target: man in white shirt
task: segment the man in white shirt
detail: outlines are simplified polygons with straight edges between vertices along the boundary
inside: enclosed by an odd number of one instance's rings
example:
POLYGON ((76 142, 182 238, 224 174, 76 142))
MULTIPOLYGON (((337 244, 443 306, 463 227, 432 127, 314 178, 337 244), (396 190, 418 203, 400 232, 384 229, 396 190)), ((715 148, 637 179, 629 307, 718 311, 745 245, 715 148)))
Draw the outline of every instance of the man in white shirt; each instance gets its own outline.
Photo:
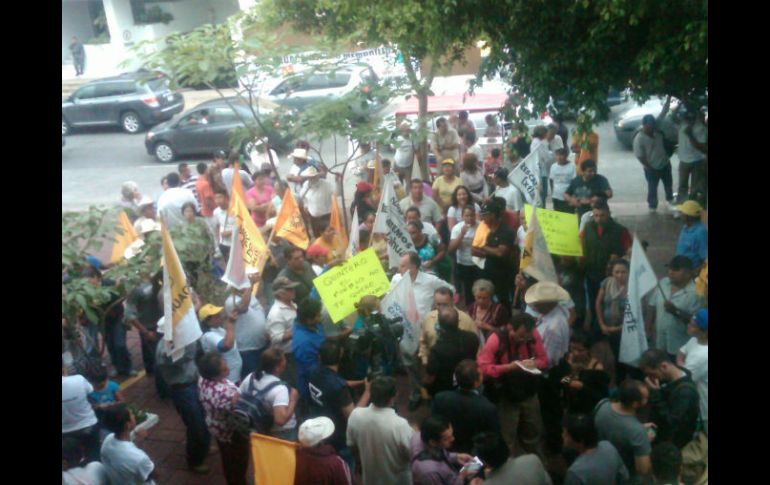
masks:
POLYGON ((269 162, 271 157, 274 165, 278 167, 279 161, 278 153, 272 148, 269 149, 269 157, 268 154, 264 139, 258 139, 255 143, 254 147, 249 155, 251 160, 251 165, 255 171, 264 170, 264 165, 266 164, 270 166, 272 171, 272 164, 269 162))
POLYGON ((550 167, 549 176, 551 187, 553 206, 554 210, 567 213, 574 213, 575 211, 565 199, 564 195, 570 184, 576 176, 576 168, 574 164, 567 159, 568 151, 562 147, 554 151, 556 162, 550 167))
POLYGON ((186 189, 191 190, 198 201, 200 207, 200 201, 196 192, 196 188, 195 188, 198 177, 198 174, 193 174, 188 164, 186 163, 180 163, 178 166, 178 172, 180 176, 180 181, 182 188, 186 189))
POLYGON ((412 206, 416 207, 420 210, 422 222, 425 222, 436 225, 442 218, 441 210, 436 202, 431 198, 424 196, 423 189, 423 182, 419 179, 413 179, 410 183, 410 195, 399 202, 400 209, 404 213, 412 206))
POLYGON ((689 369, 693 381, 696 385, 700 400, 700 417, 704 431, 708 434, 708 309, 700 309, 693 317, 688 325, 688 333, 692 337, 680 350, 677 356, 677 365, 689 369))
POLYGON ((549 151, 554 152, 558 149, 564 148, 564 142, 561 136, 557 134, 558 132, 558 127, 552 123, 547 126, 547 130, 546 139, 548 143, 548 147, 549 151))
POLYGON ((298 197, 301 195, 301 190, 307 178, 305 171, 313 166, 308 161, 308 154, 306 149, 297 148, 292 152, 291 156, 293 163, 286 178, 295 196, 298 197))
POLYGON ((399 127, 400 134, 396 139, 397 146, 394 158, 396 171, 401 181, 405 183, 411 176, 415 153, 415 147, 411 137, 409 121, 403 121, 399 127))
MULTIPOLYGON (((416 252, 409 252, 401 257, 399 264, 399 272, 392 277, 391 284, 391 290, 400 282, 402 277, 410 277, 412 281, 412 289, 415 299, 416 308, 418 313, 419 321, 422 322, 431 310, 433 305, 435 290, 441 287, 448 287, 454 292, 455 288, 450 284, 433 275, 420 271, 421 260, 416 252)), ((402 354, 403 360, 409 376, 411 391, 409 404, 410 410, 416 409, 422 400, 421 395, 422 384, 420 363, 418 355, 418 349, 412 354, 402 354)))
POLYGON ((541 125, 534 128, 532 136, 532 141, 530 147, 530 152, 538 152, 538 159, 541 187, 540 191, 541 207, 545 207, 548 191, 548 180, 550 169, 554 162, 554 157, 553 153, 549 148, 549 141, 546 139, 548 130, 545 126, 541 125))
POLYGON ((496 189, 490 197, 498 197, 503 198, 506 202, 506 209, 516 212, 520 211, 523 207, 523 195, 516 187, 509 183, 508 178, 509 173, 507 169, 501 167, 496 170, 494 174, 494 182, 496 189))
POLYGON ((220 251, 224 257, 225 261, 229 260, 229 254, 232 242, 232 233, 235 227, 235 217, 228 215, 229 201, 229 197, 227 193, 223 191, 215 191, 215 201, 217 206, 214 210, 213 215, 215 222, 215 228, 214 232, 216 236, 220 251))
POLYGON ((78 441, 84 447, 88 461, 99 461, 99 431, 97 425, 97 418, 87 397, 94 390, 91 384, 81 375, 69 376, 64 360, 62 358, 62 437, 70 437, 78 441))
POLYGON ((158 201, 158 212, 165 221, 169 229, 179 224, 184 223, 184 217, 182 213, 182 207, 188 202, 194 204, 197 213, 200 209, 197 200, 192 191, 181 187, 181 183, 179 175, 175 172, 170 172, 166 178, 167 184, 169 188, 163 192, 158 201))
POLYGON ((315 237, 319 237, 329 224, 332 207, 332 198, 334 195, 334 185, 330 182, 322 178, 318 171, 312 166, 303 173, 309 178, 304 184, 301 195, 304 208, 310 216, 311 226, 315 237))
POLYGON ((265 313, 258 299, 252 296, 253 285, 260 279, 252 278, 252 287, 242 290, 239 296, 237 293, 227 297, 224 304, 225 312, 230 315, 235 309, 239 313, 235 325, 235 343, 241 356, 242 364, 241 378, 258 369, 260 355, 270 344, 265 313))
POLYGON ((279 275, 273 282, 272 287, 275 300, 267 316, 267 325, 271 346, 281 349, 285 354, 287 361, 287 367, 283 375, 284 380, 293 384, 296 382, 296 367, 292 350, 293 324, 297 317, 297 308, 293 301, 296 295, 295 289, 299 284, 279 275))
MULTIPOLYGON (((413 221, 421 221, 421 213, 419 208, 413 206, 408 208, 405 212, 405 223, 407 224, 413 221)), ((438 232, 433 225, 428 223, 429 224, 423 224, 423 232, 428 238, 439 237, 438 232)))
POLYGON ((101 448, 101 461, 107 471, 111 484, 154 484, 158 474, 154 464, 148 455, 131 441, 131 432, 136 426, 136 419, 132 412, 123 404, 118 404, 106 410, 105 425, 112 433, 105 438, 101 448))
POLYGON ((62 439, 62 479, 63 485, 105 485, 109 484, 109 479, 106 471, 103 465, 97 461, 93 461, 87 464, 86 463, 83 447, 80 442, 72 438, 66 437, 62 439))
POLYGON ((479 164, 483 165, 483 162, 486 156, 484 152, 483 148, 481 148, 477 142, 477 137, 475 131, 469 131, 464 134, 463 141, 465 148, 465 153, 471 153, 475 155, 479 164))
POLYGON ((217 352, 221 353, 229 368, 228 379, 234 383, 240 382, 242 362, 235 340, 235 323, 238 315, 233 312, 225 316, 224 307, 219 307, 212 304, 205 304, 198 312, 198 319, 206 330, 201 337, 200 341, 203 352, 217 352))
POLYGON ((374 485, 389 484, 412 485, 412 476, 410 466, 410 442, 414 431, 405 419, 397 415, 394 409, 396 394, 396 381, 390 377, 377 377, 371 384, 371 404, 367 407, 354 408, 349 417, 347 431, 347 445, 361 457, 363 485, 374 485))
POLYGON ((687 200, 689 195, 696 195, 698 200, 702 200, 706 196, 707 186, 707 178, 708 130, 703 121, 703 115, 699 112, 686 112, 683 122, 679 129, 677 154, 680 161, 679 168, 678 204, 680 204, 687 200), (690 185, 690 177, 693 177, 690 185))

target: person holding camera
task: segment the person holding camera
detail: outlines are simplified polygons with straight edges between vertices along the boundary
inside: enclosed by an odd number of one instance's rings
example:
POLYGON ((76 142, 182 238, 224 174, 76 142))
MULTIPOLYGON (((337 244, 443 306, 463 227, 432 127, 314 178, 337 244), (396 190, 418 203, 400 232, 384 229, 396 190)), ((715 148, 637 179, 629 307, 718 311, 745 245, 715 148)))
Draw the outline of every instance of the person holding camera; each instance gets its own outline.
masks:
POLYGON ((488 383, 485 387, 491 400, 497 401, 501 424, 501 429, 513 452, 518 444, 526 453, 536 453, 544 461, 543 442, 543 425, 538 396, 538 390, 541 371, 547 368, 548 361, 541 337, 535 327, 536 319, 528 314, 519 314, 512 317, 510 324, 490 335, 484 347, 477 357, 477 361, 488 383))

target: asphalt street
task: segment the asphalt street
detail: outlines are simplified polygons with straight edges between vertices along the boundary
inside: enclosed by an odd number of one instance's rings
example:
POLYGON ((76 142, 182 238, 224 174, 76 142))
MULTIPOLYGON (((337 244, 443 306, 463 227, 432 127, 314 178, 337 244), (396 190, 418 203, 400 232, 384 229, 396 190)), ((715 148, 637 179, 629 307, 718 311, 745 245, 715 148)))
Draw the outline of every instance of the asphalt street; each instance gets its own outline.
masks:
MULTIPOLYGON (((66 145, 62 150, 62 210, 80 210, 92 205, 111 205, 119 200, 121 183, 131 180, 138 184, 142 193, 154 198, 161 192, 160 179, 169 172, 176 170, 176 163, 185 162, 193 164, 203 161, 208 161, 208 157, 189 158, 185 157, 172 163, 163 164, 147 153, 144 146, 144 133, 133 135, 124 133, 118 128, 102 128, 76 131, 66 139, 66 145)), ((621 215, 641 215, 646 213, 646 183, 641 166, 630 151, 626 149, 616 140, 611 120, 595 127, 600 139, 599 148, 599 173, 608 178, 615 194, 610 204, 614 214, 621 215)), ((321 151, 328 166, 334 156, 334 140, 324 140, 321 151)), ((344 185, 347 200, 351 200, 355 177, 349 170, 344 185)), ((339 138, 337 142, 337 154, 343 161, 347 151, 346 140, 339 138)), ((285 156, 281 156, 279 170, 284 175, 292 164, 285 156)), ((676 190, 678 161, 675 155, 672 160, 674 172, 674 185, 676 190)), ((624 105, 613 107, 613 114, 623 110, 624 105)), ((662 185, 659 189, 659 200, 665 200, 662 185)))

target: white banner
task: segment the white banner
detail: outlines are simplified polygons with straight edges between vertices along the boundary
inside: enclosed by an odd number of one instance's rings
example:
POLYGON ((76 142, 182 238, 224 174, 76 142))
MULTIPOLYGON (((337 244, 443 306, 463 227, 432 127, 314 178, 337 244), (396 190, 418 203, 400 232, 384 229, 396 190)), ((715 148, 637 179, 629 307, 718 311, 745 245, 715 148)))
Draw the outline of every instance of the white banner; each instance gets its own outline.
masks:
POLYGON ((417 351, 419 339, 421 331, 419 315, 418 314, 411 279, 408 272, 401 279, 381 301, 381 308, 385 316, 392 319, 399 318, 403 320, 404 334, 400 342, 400 346, 403 353, 411 355, 417 351))
POLYGON ((359 244, 360 239, 359 224, 358 220, 357 205, 354 209, 354 212, 352 216, 350 229, 349 236, 349 242, 348 247, 346 251, 346 256, 349 258, 355 255, 359 244))
POLYGON ((551 255, 548 249, 547 244, 539 223, 536 210, 532 210, 528 229, 525 239, 524 249, 522 255, 520 267, 523 272, 540 281, 550 281, 558 284, 559 282, 551 255))
POLYGON ((531 153, 514 167, 509 174, 508 181, 521 191, 527 203, 534 205, 538 197, 539 173, 539 164, 537 151, 531 153))
POLYGON ((416 251, 410 235, 407 231, 403 213, 402 213, 392 184, 386 184, 380 203, 373 227, 373 233, 387 234, 389 265, 390 268, 398 268, 400 257, 410 251, 416 251))
POLYGON ((231 240, 231 248, 228 261, 225 272, 221 279, 222 281, 235 288, 243 290, 251 287, 251 283, 246 274, 246 265, 243 255, 243 251, 241 243, 238 237, 238 227, 237 223, 233 228, 231 240))
POLYGON ((627 304, 625 308, 619 355, 619 361, 623 363, 637 367, 642 353, 647 350, 647 343, 641 305, 641 297, 657 286, 657 278, 638 239, 634 236, 630 266, 628 286, 627 304))

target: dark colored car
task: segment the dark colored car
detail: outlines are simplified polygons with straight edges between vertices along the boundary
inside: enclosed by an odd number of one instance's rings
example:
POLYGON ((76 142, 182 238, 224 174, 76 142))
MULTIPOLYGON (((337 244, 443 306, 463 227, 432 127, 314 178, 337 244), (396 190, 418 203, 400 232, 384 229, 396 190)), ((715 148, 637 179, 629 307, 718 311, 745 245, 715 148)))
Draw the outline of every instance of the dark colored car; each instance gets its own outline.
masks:
POLYGON ((184 109, 184 100, 182 95, 170 89, 168 78, 161 74, 140 71, 133 73, 126 73, 119 76, 97 80, 84 85, 62 102, 62 135, 68 134, 72 128, 88 126, 120 126, 125 131, 132 134, 140 132, 145 128, 169 119, 184 109))
MULTIPOLYGON (((228 151, 232 146, 231 136, 233 131, 244 126, 243 120, 253 120, 253 115, 248 105, 233 97, 204 102, 180 116, 153 128, 146 134, 145 143, 148 154, 154 155, 159 162, 170 162, 181 155, 207 155, 219 150, 228 151)), ((268 133, 269 143, 278 149, 284 149, 289 140, 280 137, 277 132, 268 133)), ((247 140, 239 149, 247 156, 251 153, 253 142, 247 140)))

